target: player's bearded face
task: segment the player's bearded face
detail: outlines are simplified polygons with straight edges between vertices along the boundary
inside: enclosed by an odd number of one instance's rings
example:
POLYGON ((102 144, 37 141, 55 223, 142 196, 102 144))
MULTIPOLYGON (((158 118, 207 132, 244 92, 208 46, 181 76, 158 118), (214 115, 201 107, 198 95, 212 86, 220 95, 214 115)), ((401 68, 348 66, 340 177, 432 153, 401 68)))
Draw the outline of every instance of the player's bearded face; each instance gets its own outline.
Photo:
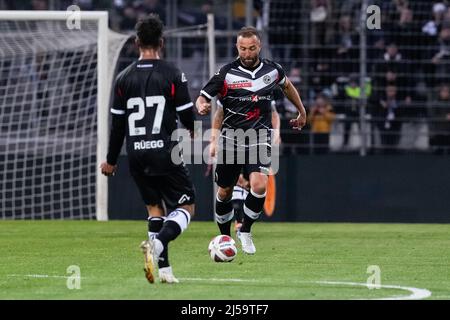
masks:
POLYGON ((239 36, 237 40, 237 44, 236 44, 239 55, 240 60, 243 65, 247 67, 251 67, 258 63, 259 55, 261 48, 261 44, 259 39, 255 36, 249 37, 245 37, 239 36))

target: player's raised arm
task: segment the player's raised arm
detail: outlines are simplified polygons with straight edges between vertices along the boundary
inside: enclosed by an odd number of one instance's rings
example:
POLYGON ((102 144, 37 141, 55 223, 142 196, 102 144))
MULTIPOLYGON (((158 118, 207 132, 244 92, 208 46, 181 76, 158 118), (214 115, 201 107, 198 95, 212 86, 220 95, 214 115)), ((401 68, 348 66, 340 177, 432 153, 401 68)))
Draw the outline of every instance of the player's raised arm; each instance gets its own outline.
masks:
POLYGON ((290 120, 290 125, 295 129, 301 130, 303 126, 305 126, 307 118, 305 108, 303 104, 300 96, 297 90, 289 79, 285 76, 285 80, 282 86, 283 92, 289 100, 295 106, 299 112, 298 118, 290 120))

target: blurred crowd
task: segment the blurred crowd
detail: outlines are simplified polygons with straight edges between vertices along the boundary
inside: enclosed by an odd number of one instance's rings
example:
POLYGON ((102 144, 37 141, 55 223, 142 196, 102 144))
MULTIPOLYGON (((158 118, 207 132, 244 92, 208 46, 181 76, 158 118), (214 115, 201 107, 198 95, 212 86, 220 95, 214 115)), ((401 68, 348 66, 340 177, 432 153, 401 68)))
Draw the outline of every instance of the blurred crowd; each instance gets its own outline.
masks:
MULTIPOLYGON (((326 153, 331 149, 335 151, 357 151, 363 139, 367 139, 369 149, 373 147, 374 152, 395 153, 405 148, 450 154, 450 0, 374 0, 369 3, 380 6, 381 29, 365 29, 367 47, 365 66, 361 56, 361 0, 310 0, 298 1, 276 0, 254 0, 254 22, 267 36, 265 45, 271 58, 283 66, 292 82, 297 86, 309 111, 308 128, 299 135, 283 129, 282 138, 288 152, 326 153), (360 108, 362 94, 368 99, 364 109, 360 108), (367 125, 363 135, 360 125, 363 121, 367 125), (362 67, 368 72, 361 77, 362 67)), ((179 28, 206 23, 206 13, 214 12, 216 30, 237 30, 245 24, 245 0, 233 0, 231 17, 218 9, 218 4, 224 5, 227 1, 171 1, 172 5, 176 2, 176 12, 168 11, 167 0, 75 0, 36 0, 22 1, 0 0, 0 9, 65 10, 70 4, 76 4, 83 10, 110 10, 110 27, 116 31, 131 32, 140 16, 153 12, 158 13, 165 23, 179 28)), ((283 96, 281 92, 273 92, 282 121, 282 129, 287 127, 287 120, 295 114, 295 109, 283 96)), ((193 38, 183 40, 182 58, 190 58, 196 51, 206 51, 205 41, 193 38)), ((233 37, 224 40, 229 43, 225 51, 218 50, 218 61, 234 56, 233 37)), ((124 49, 122 57, 124 65, 137 54, 131 40, 124 49)), ((204 59, 206 55, 198 55, 199 59, 204 59)))

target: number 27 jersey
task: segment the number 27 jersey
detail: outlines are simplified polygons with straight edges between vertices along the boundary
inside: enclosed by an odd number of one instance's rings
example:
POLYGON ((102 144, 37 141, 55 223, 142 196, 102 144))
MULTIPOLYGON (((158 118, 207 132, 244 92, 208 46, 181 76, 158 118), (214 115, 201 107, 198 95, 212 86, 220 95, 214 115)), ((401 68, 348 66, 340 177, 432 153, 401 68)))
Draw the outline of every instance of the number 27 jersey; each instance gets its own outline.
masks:
POLYGON ((190 98, 185 75, 173 65, 164 60, 140 60, 130 65, 117 76, 114 91, 114 98, 111 108, 111 113, 116 116, 123 116, 126 129, 126 143, 131 172, 143 173, 151 175, 167 174, 174 167, 171 158, 171 153, 177 141, 172 141, 172 134, 177 128, 177 115, 187 112, 192 113, 193 104, 190 98))

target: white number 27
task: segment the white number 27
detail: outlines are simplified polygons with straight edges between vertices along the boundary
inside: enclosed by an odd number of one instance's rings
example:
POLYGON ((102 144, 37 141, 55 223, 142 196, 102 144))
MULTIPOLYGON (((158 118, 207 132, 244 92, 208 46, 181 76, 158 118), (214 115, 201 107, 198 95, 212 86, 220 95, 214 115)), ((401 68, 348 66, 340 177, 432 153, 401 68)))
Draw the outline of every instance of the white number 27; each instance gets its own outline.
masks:
POLYGON ((145 107, 154 107, 156 104, 157 106, 152 129, 152 134, 159 134, 160 132, 163 117, 165 104, 166 100, 164 96, 148 96, 145 101, 145 105, 143 99, 139 97, 131 98, 127 101, 127 109, 133 109, 138 106, 137 112, 134 112, 129 115, 128 119, 129 135, 133 136, 146 135, 146 127, 136 127, 135 122, 143 119, 145 115, 145 107))

